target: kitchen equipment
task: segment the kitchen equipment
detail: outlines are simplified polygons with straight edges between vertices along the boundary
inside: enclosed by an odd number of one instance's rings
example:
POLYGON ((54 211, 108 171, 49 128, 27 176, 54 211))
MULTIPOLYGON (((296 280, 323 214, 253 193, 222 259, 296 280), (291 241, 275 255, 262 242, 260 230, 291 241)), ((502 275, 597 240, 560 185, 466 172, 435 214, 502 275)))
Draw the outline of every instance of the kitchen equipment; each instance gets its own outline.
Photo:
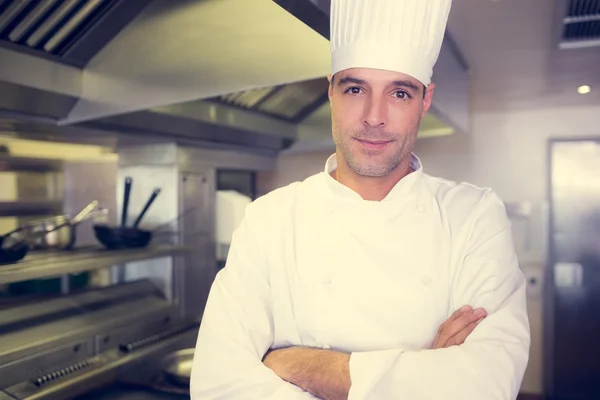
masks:
POLYGON ((161 369, 161 360, 170 353, 180 349, 193 347, 198 334, 199 320, 181 318, 176 304, 165 298, 149 278, 100 288, 88 288, 82 291, 58 296, 49 296, 33 302, 29 299, 0 308, 0 399, 22 400, 95 399, 94 389, 109 389, 113 396, 99 397, 109 399, 183 399, 191 396, 172 395, 162 389, 180 389, 179 393, 184 393, 183 386, 168 385, 161 369), (140 389, 119 384, 121 379, 146 384, 142 393, 140 389), (122 352, 121 346, 131 349, 122 352))
POLYGON ((29 224, 28 234, 26 239, 30 244, 33 249, 40 249, 47 250, 51 249, 66 250, 72 249, 76 241, 76 229, 79 224, 84 221, 98 216, 107 214, 108 210, 104 209, 93 211, 98 205, 98 201, 93 201, 72 218, 64 215, 33 222, 29 224))
POLYGON ((6 247, 0 247, 0 265, 10 263, 14 263, 24 258, 27 254, 29 250, 29 246, 26 242, 22 241, 17 241, 6 247))
POLYGON ((149 208, 160 192, 160 189, 155 189, 142 210, 131 227, 127 226, 127 215, 131 188, 133 181, 131 177, 125 178, 125 187, 123 205, 121 220, 121 225, 116 227, 112 227, 106 224, 97 224, 93 227, 97 239, 108 249, 121 249, 145 247, 149 244, 152 239, 153 235, 151 231, 141 229, 138 227, 149 208))
POLYGON ((171 382, 177 385, 189 387, 195 348, 187 348, 169 354, 161 361, 163 375, 171 382))

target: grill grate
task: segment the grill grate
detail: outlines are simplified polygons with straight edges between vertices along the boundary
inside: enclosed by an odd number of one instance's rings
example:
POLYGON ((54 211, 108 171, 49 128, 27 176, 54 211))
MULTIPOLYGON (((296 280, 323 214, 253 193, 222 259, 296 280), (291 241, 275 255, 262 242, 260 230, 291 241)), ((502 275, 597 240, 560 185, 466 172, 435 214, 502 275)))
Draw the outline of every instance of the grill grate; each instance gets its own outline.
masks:
POLYGON ((568 0, 563 21, 563 27, 562 40, 560 44, 560 48, 576 48, 596 46, 600 46, 600 0, 568 0))

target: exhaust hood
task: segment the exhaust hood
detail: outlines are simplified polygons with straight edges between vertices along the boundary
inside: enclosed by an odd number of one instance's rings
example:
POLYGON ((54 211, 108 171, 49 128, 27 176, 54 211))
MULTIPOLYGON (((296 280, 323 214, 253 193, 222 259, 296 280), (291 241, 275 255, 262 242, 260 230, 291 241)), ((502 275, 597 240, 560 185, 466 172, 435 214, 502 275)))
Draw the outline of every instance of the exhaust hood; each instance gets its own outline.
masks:
MULTIPOLYGON (((107 136, 122 141, 169 141, 206 146, 231 146, 248 150, 274 153, 290 148, 295 142, 327 140, 331 136, 326 74, 330 71, 329 41, 329 0, 138 0, 32 0, 14 1, 0 0, 0 129, 22 135, 40 136, 45 131, 49 140, 106 141, 107 136)), ((453 42, 444 43, 434 78, 438 84, 432 112, 436 132, 464 131, 468 124, 467 67, 453 42)))

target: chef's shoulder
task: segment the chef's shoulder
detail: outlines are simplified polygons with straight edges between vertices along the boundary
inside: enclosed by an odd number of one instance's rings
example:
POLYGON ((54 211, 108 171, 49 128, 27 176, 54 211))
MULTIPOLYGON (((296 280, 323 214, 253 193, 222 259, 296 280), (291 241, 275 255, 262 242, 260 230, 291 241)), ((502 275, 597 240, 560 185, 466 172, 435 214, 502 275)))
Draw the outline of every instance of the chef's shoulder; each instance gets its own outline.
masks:
POLYGON ((308 196, 314 192, 314 188, 318 186, 318 177, 312 176, 305 180, 294 182, 282 187, 273 190, 268 193, 261 196, 248 205, 245 215, 253 229, 272 229, 280 226, 283 222, 288 220, 293 213, 294 208, 300 198, 308 196))
POLYGON ((508 227, 509 223, 504 202, 492 188, 488 187, 482 187, 466 182, 459 182, 432 176, 426 175, 425 181, 427 182, 428 189, 435 198, 441 213, 449 224, 457 226, 459 225, 472 228, 477 223, 497 226, 498 230, 508 227))

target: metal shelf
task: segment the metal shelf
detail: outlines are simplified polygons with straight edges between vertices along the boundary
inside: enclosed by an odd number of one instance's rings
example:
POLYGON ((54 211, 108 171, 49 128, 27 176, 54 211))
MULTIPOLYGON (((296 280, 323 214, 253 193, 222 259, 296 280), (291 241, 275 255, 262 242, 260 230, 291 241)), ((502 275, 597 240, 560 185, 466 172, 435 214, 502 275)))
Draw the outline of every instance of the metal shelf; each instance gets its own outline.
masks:
POLYGON ((0 201, 0 217, 38 216, 61 214, 63 205, 62 201, 42 200, 40 201, 0 201))
POLYGON ((135 249, 111 251, 94 246, 70 251, 36 251, 29 254, 22 260, 13 264, 0 265, 0 284, 19 282, 34 279, 58 277, 67 274, 74 274, 109 267, 113 265, 162 257, 179 255, 186 250, 182 247, 167 245, 159 245, 141 249, 135 249))
POLYGON ((60 160, 44 159, 36 158, 22 157, 0 154, 0 171, 23 172, 58 172, 62 170, 63 166, 63 162, 60 160))

